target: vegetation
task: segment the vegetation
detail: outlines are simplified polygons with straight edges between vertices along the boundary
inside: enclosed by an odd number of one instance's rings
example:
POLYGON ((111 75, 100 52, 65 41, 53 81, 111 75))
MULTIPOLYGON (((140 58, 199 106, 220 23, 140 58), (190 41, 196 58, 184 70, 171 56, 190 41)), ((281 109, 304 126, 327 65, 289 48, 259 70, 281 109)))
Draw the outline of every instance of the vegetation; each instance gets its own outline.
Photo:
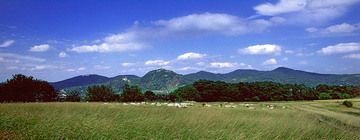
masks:
POLYGON ((124 88, 123 86, 123 91, 121 97, 122 97, 122 101, 127 102, 132 102, 136 101, 134 102, 144 101, 144 97, 142 93, 140 88, 137 86, 131 86, 127 84, 125 84, 124 88))
POLYGON ((93 101, 97 102, 102 101, 108 102, 109 101, 115 101, 117 98, 113 91, 110 87, 107 87, 103 85, 94 85, 96 86, 92 86, 88 87, 87 91, 88 95, 87 94, 88 101, 93 101))
POLYGON ((69 101, 73 102, 81 100, 99 102, 111 102, 116 101, 131 102, 154 101, 190 101, 207 102, 226 101, 230 102, 239 101, 290 101, 294 100, 341 99, 345 99, 354 97, 360 95, 360 86, 341 86, 319 85, 315 87, 310 87, 300 84, 284 84, 273 82, 250 82, 228 83, 221 81, 198 80, 192 84, 180 87, 168 94, 157 94, 149 90, 143 93, 141 88, 136 85, 125 84, 122 88, 121 92, 116 92, 111 86, 99 85, 88 86, 85 92, 85 98, 83 93, 78 90, 68 90, 65 92, 60 92, 58 100, 57 98, 58 93, 55 92, 53 87, 45 81, 38 80, 20 74, 17 75, 0 86, 0 101, 5 102, 28 102, 69 101))
POLYGON ((353 105, 354 104, 350 101, 343 101, 343 105, 345 105, 347 107, 352 107, 353 105))
POLYGON ((359 111, 360 103, 360 99, 349 99, 353 104, 354 108, 348 108, 339 104, 342 100, 310 101, 280 102, 232 103, 237 108, 230 108, 220 107, 220 104, 227 104, 222 102, 207 103, 212 107, 202 107, 201 103, 197 103, 187 108, 179 108, 164 106, 157 106, 148 104, 140 105, 124 105, 120 103, 38 103, 34 104, 30 103, 24 104, 18 103, 0 104, 0 139, 227 139, 231 140, 236 139, 326 139, 334 139, 351 140, 360 139, 359 131, 360 125, 359 111), (275 107, 273 109, 269 108, 270 105, 275 107), (247 107, 243 104, 251 104, 247 107))
POLYGON ((360 87, 352 86, 334 86, 320 85, 314 88, 308 87, 304 85, 292 84, 282 84, 273 82, 269 82, 237 83, 227 83, 220 81, 216 81, 200 80, 190 85, 178 88, 175 92, 170 93, 178 98, 176 99, 183 100, 204 102, 225 101, 280 101, 284 100, 288 101, 295 100, 306 100, 329 99, 344 99, 357 96, 360 94, 360 87))
POLYGON ((18 74, 17 75, 13 75, 12 79, 7 80, 6 82, 0 85, 0 102, 39 102, 44 101, 42 102, 56 101, 57 99, 57 94, 54 89, 48 82, 36 79, 30 76, 29 77, 24 75, 18 74))
POLYGON ((72 102, 80 102, 81 100, 81 93, 77 90, 72 90, 66 95, 65 100, 65 101, 72 102))

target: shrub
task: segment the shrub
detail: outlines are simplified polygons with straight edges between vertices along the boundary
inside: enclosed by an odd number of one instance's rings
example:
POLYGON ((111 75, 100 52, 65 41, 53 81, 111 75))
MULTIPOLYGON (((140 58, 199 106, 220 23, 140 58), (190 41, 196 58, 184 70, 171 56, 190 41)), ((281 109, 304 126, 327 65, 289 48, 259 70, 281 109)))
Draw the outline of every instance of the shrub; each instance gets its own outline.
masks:
POLYGON ((331 94, 324 92, 319 94, 319 99, 323 100, 330 99, 333 97, 329 95, 331 94))
POLYGON ((352 107, 353 105, 351 101, 344 101, 343 104, 344 105, 347 107, 352 107))

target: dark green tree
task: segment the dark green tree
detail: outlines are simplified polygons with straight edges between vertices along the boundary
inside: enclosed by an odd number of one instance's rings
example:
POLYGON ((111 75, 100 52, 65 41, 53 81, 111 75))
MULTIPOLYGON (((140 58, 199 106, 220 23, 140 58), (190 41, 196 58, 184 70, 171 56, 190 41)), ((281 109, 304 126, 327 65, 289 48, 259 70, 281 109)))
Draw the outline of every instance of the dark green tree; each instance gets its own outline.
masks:
POLYGON ((81 95, 80 91, 76 90, 73 90, 69 91, 69 92, 66 96, 65 100, 69 102, 79 102, 81 99, 81 95))
POLYGON ((13 75, 12 79, 7 80, 6 82, 1 85, 0 96, 0 101, 3 102, 44 102, 55 101, 57 97, 57 94, 54 89, 48 82, 40 80, 34 79, 33 77, 20 74, 15 74, 17 75, 13 75))
POLYGON ((154 101, 158 98, 157 97, 154 92, 148 90, 148 92, 147 90, 144 94, 144 100, 147 101, 154 101))
POLYGON ((108 87, 104 85, 94 85, 96 86, 91 86, 87 88, 87 92, 88 100, 91 101, 99 102, 102 101, 106 102, 110 101, 114 101, 114 97, 115 95, 111 87, 108 87))
POLYGON ((144 101, 144 96, 142 94, 141 89, 137 86, 131 86, 127 84, 126 83, 123 87, 121 98, 122 98, 122 101, 127 102, 133 102, 144 101))

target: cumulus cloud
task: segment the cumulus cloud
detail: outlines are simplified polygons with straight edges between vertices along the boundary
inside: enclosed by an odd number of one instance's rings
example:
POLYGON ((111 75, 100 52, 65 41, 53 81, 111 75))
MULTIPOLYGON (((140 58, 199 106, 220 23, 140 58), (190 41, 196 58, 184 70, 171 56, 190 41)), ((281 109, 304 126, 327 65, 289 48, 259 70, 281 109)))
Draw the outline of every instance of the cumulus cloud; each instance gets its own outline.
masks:
POLYGON ((0 44, 0 47, 8 47, 12 45, 12 44, 16 42, 13 40, 7 40, 5 41, 4 42, 0 44))
POLYGON ((354 24, 342 23, 340 24, 332 25, 325 28, 319 28, 311 27, 306 29, 307 32, 314 33, 325 34, 323 35, 332 34, 337 34, 352 33, 357 31, 360 30, 360 24, 354 24))
POLYGON ((140 50, 147 47, 147 45, 143 43, 140 42, 136 36, 137 36, 136 32, 126 32, 124 33, 123 33, 112 35, 106 37, 100 41, 101 43, 89 45, 86 45, 76 46, 70 49, 72 51, 80 53, 93 52, 107 53, 110 52, 122 52, 135 51, 140 50))
POLYGON ((348 53, 358 51, 360 51, 360 43, 352 42, 348 43, 341 43, 334 45, 332 45, 325 47, 318 51, 318 53, 326 55, 336 54, 343 53, 348 53))
POLYGON ((202 54, 193 52, 190 52, 182 54, 177 57, 177 60, 187 60, 200 59, 205 57, 206 55, 207 54, 202 54))
POLYGON ((279 54, 281 51, 281 47, 279 45, 273 44, 265 44, 261 45, 256 45, 245 47, 247 48, 239 49, 239 51, 240 53, 254 55, 271 54, 279 54))
POLYGON ((344 58, 355 59, 360 59, 360 53, 355 53, 357 54, 353 54, 345 55, 344 58))
POLYGON ((279 2, 275 4, 267 3, 261 4, 253 8, 257 11, 258 14, 264 15, 271 16, 287 13, 294 12, 296 12, 304 9, 306 5, 306 0, 280 0, 279 2))
POLYGON ((211 62, 210 65, 210 67, 217 68, 232 68, 236 66, 236 63, 224 62, 211 62))
POLYGON ((40 45, 36 45, 30 48, 29 51, 34 52, 45 52, 49 50, 50 46, 47 44, 42 44, 40 45))
POLYGON ((169 61, 161 60, 149 60, 145 62, 145 65, 152 66, 165 66, 169 64, 170 62, 169 61))
POLYGON ((152 21, 148 25, 144 26, 137 24, 130 28, 126 31, 121 33, 107 36, 100 40, 95 41, 93 44, 77 45, 68 50, 80 53, 93 52, 99 52, 103 53, 108 52, 119 52, 138 51, 149 46, 148 41, 161 38, 167 38, 183 36, 185 37, 190 36, 194 36, 214 34, 231 36, 261 32, 272 26, 280 24, 286 20, 280 17, 272 17, 268 19, 247 19, 228 14, 218 13, 201 13, 199 14, 192 14, 184 16, 176 17, 169 19, 164 19, 152 21))
POLYGON ((270 3, 265 3, 258 5, 254 7, 258 14, 268 16, 279 16, 284 17, 289 20, 295 23, 301 23, 312 24, 323 23, 341 16, 345 14, 350 6, 360 1, 358 0, 279 0, 276 4, 270 3))
POLYGON ((237 35, 252 32, 260 32, 274 24, 278 24, 279 22, 283 22, 284 19, 280 18, 274 18, 271 20, 258 19, 250 20, 245 19, 235 16, 227 14, 219 13, 204 13, 200 14, 192 14, 185 16, 177 17, 167 20, 159 20, 152 23, 162 28, 164 32, 173 34, 176 33, 218 33, 226 35, 237 35))
POLYGON ((277 64, 277 60, 275 58, 271 58, 271 59, 266 60, 261 64, 264 65, 276 65, 277 64))
POLYGON ((57 55, 61 58, 67 57, 67 56, 66 52, 63 51, 61 52, 57 55))

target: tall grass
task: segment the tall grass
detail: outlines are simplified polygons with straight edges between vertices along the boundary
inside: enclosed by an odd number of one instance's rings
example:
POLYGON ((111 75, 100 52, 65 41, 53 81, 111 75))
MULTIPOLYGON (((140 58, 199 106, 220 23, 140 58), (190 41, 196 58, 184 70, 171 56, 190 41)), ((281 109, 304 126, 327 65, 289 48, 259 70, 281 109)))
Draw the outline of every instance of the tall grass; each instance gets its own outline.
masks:
POLYGON ((354 125, 351 123, 358 121, 356 113, 360 113, 359 105, 356 101, 353 108, 348 108, 337 105, 337 101, 327 102, 279 102, 275 103, 269 102, 257 103, 254 110, 241 106, 236 108, 202 107, 199 105, 181 109, 173 107, 162 106, 160 107, 147 105, 141 106, 127 106, 117 103, 104 104, 102 103, 26 103, 0 104, 0 139, 232 139, 339 139, 359 139, 358 130, 358 123, 354 125), (344 125, 352 125, 351 127, 334 127, 335 122, 344 122, 344 125), (335 121, 324 121, 319 118, 324 116, 335 121), (270 109, 265 106, 268 104, 274 104, 276 109, 270 109), (346 108, 346 112, 356 112, 352 113, 341 112, 342 108, 346 108), (285 109, 281 107, 286 105, 285 109))

